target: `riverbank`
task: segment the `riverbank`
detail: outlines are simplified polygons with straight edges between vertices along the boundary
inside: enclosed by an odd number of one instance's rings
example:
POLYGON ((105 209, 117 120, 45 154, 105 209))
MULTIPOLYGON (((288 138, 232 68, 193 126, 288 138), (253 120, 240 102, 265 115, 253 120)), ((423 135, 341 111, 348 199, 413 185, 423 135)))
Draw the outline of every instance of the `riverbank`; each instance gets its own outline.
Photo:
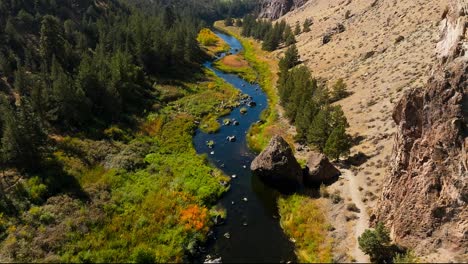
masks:
MULTIPOLYGON (((330 233, 332 228, 329 224, 325 208, 328 199, 320 198, 315 198, 307 194, 298 194, 291 196, 278 196, 278 206, 281 226, 285 232, 295 244, 295 252, 299 262, 332 262, 333 258, 332 246, 333 240, 330 233)), ((295 128, 289 124, 286 118, 282 117, 283 110, 279 103, 279 96, 276 89, 276 83, 278 79, 278 58, 272 54, 261 49, 261 43, 252 39, 242 37, 240 33, 241 28, 235 27, 225 27, 223 21, 219 21, 214 24, 216 28, 236 37, 240 40, 245 49, 243 55, 249 63, 258 73, 258 80, 268 97, 269 103, 269 107, 262 115, 263 123, 257 124, 251 127, 247 136, 249 147, 258 152, 260 152, 266 146, 273 135, 280 135, 284 137, 291 146, 295 146, 293 136, 295 133, 295 128)))
POLYGON ((292 145, 294 141, 291 135, 287 133, 290 126, 287 121, 280 116, 281 110, 279 104, 279 96, 276 89, 276 85, 278 78, 278 74, 279 70, 278 65, 279 59, 272 54, 261 49, 261 43, 250 38, 241 37, 241 28, 232 26, 228 27, 224 25, 224 21, 217 21, 214 25, 216 29, 227 33, 237 38, 242 44, 244 48, 243 57, 257 73, 257 80, 268 97, 269 106, 262 114, 262 121, 252 126, 248 133, 247 138, 249 147, 258 153, 265 148, 273 135, 281 135, 292 145))

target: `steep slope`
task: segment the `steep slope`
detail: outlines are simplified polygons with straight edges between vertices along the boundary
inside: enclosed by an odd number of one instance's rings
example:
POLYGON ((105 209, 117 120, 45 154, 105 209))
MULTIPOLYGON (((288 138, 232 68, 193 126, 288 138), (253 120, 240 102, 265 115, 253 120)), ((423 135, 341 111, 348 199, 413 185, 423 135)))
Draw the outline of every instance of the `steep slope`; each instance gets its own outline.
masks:
POLYGON ((463 261, 463 258, 455 258, 457 254, 464 254, 468 245, 467 233, 468 227, 468 212, 467 208, 468 196, 468 159, 467 155, 468 139, 467 123, 468 119, 468 58, 467 21, 468 1, 460 0, 452 2, 448 14, 441 23, 442 39, 437 46, 441 62, 434 68, 434 72, 424 89, 415 89, 405 94, 394 110, 393 118, 398 125, 398 131, 395 144, 395 150, 392 156, 392 172, 386 178, 383 193, 380 199, 376 217, 391 227, 392 235, 398 243, 415 248, 418 253, 426 255, 437 252, 442 258, 428 258, 427 261, 463 261))
MULTIPOLYGON (((329 187, 330 191, 339 191, 346 201, 356 200, 354 193, 358 192, 366 208, 359 208, 372 216, 377 208, 377 198, 381 194, 385 175, 389 175, 389 171, 395 140, 398 147, 398 140, 395 136, 399 128, 392 119, 392 113, 397 101, 408 91, 425 89, 431 70, 438 60, 435 50, 449 10, 450 1, 374 0, 351 1, 325 0, 311 0, 299 9, 290 12, 278 20, 285 19, 292 27, 298 22, 301 26, 305 19, 312 19, 311 32, 304 32, 297 36, 297 44, 302 60, 312 71, 314 76, 335 82, 339 77, 345 80, 352 95, 338 102, 343 108, 350 124, 349 132, 355 136, 357 145, 352 148, 351 171, 355 174, 353 180, 343 179, 329 187)), ((347 213, 344 205, 332 205, 329 214, 333 226, 338 230, 334 232, 337 252, 335 258, 339 260, 348 260, 360 257, 355 251, 357 231, 356 225, 362 221, 344 220, 347 213)), ((454 201, 463 197, 463 186, 453 182, 458 191, 450 192, 454 197, 444 201, 454 201)), ((459 83, 455 83, 456 79, 449 79, 452 86, 463 85, 463 68, 457 68, 459 83)), ((383 214, 395 213, 390 210, 384 211, 379 208, 381 219, 395 227, 383 214)), ((397 241, 409 246, 415 246, 414 242, 404 243, 399 237, 405 232, 398 234, 392 229, 397 241)), ((428 87, 435 86, 444 87, 444 81, 436 78, 428 87)), ((432 104, 432 109, 439 109, 443 106, 447 107, 442 100, 432 104)), ((445 50, 445 56, 451 48, 443 43, 438 45, 440 51, 445 50)), ((393 186, 394 190, 407 190, 404 182, 393 186)), ((408 217, 416 224, 416 216, 411 217, 401 211, 401 217, 408 217)), ((458 110, 453 108, 453 112, 446 113, 446 118, 456 115, 458 110)), ((416 188, 408 188, 408 192, 422 193, 416 188)), ((453 230, 466 230, 466 226, 460 225, 453 230)), ((297 151, 298 156, 306 156, 305 151, 297 151)), ((448 34, 448 39, 454 40, 454 34, 448 34)), ((419 254, 426 255, 430 253, 417 250, 419 254)), ((460 237, 459 236, 454 243, 460 245, 460 237)), ((386 183, 386 193, 391 193, 386 183)), ((432 120, 428 116, 426 126, 432 120)), ((421 168, 415 166, 415 173, 421 168)), ((430 143, 424 148, 431 149, 430 143)), ((418 94, 418 98, 424 98, 422 94, 418 94)), ((279 51, 276 55, 280 56, 283 51, 279 51)), ((435 132, 428 129, 429 134, 435 132)), ((408 117, 413 116, 408 111, 408 117)), ((405 195, 401 192, 401 199, 405 195)), ((424 200, 428 203, 432 200, 424 200)))
POLYGON ((284 15, 290 11, 295 10, 303 5, 308 1, 306 0, 262 0, 261 3, 260 12, 259 16, 262 18, 276 19, 284 15))

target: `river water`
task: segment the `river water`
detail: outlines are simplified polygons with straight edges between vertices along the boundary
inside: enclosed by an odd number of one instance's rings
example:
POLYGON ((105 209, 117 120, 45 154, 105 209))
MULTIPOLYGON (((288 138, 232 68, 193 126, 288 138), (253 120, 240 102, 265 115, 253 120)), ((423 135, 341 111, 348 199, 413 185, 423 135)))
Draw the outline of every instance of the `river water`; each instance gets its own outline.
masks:
MULTIPOLYGON (((207 254, 213 258, 221 257, 223 263, 234 262, 238 263, 281 262, 296 261, 293 243, 289 241, 280 226, 276 200, 277 200, 279 193, 266 185, 251 173, 249 166, 256 154, 247 147, 246 134, 252 124, 259 120, 261 112, 266 109, 268 102, 266 95, 257 84, 252 84, 233 74, 227 74, 213 68, 211 61, 204 64, 218 76, 252 98, 257 104, 254 108, 243 105, 234 109, 231 114, 220 119, 221 124, 225 118, 238 120, 239 125, 222 126, 219 132, 215 134, 207 134, 197 131, 193 142, 198 153, 207 154, 210 162, 230 176, 235 175, 231 180, 230 189, 219 201, 219 205, 227 209, 227 218, 224 224, 214 228, 214 236, 208 243, 207 254), (209 148, 205 143, 212 140, 216 143, 213 149, 209 148), (238 139, 234 142, 229 142, 225 137, 234 136, 238 139), (245 114, 239 113, 241 107, 247 107, 249 111, 245 114)), ((216 34, 227 42, 230 46, 230 52, 234 54, 240 52, 243 48, 240 42, 234 37, 217 32, 216 34)))

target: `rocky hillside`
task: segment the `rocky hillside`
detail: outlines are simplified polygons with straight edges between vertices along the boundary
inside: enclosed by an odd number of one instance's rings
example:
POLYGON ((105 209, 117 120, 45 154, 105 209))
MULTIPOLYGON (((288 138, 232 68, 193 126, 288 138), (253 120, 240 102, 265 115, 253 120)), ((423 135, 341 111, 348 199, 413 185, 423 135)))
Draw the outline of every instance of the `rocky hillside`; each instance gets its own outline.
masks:
MULTIPOLYGON (((350 174, 331 186, 330 190, 340 192, 345 200, 355 202, 362 210, 357 221, 344 222, 339 206, 332 207, 330 215, 333 224, 341 233, 335 234, 337 243, 334 248, 360 259, 356 244, 355 238, 363 232, 368 216, 384 221, 391 229, 393 237, 401 244, 414 247, 419 255, 431 256, 433 261, 454 260, 442 258, 441 252, 452 252, 451 257, 461 248, 466 248, 466 216, 461 213, 466 207, 466 89, 466 64, 460 56, 466 56, 462 48, 455 49, 454 44, 465 31, 462 20, 466 12, 466 1, 459 1, 459 6, 455 7, 451 0, 432 1, 416 0, 309 0, 301 7, 279 18, 285 20, 293 27, 297 22, 302 26, 306 18, 313 22, 310 32, 303 32, 297 36, 297 46, 304 64, 310 68, 315 76, 333 82, 343 77, 352 95, 338 102, 342 106, 350 124, 349 132, 356 138, 356 146, 352 147, 350 174), (432 254, 435 247, 443 247, 439 253, 432 254)), ((299 150, 296 156, 306 156, 299 150)), ((466 47, 466 43, 458 45, 466 47)))
MULTIPOLYGON (((426 255, 443 255, 446 261, 462 261, 463 259, 452 258, 460 253, 464 254, 468 246, 467 232, 468 228, 468 212, 467 208, 468 196, 468 158, 467 154, 468 142, 468 96, 468 36, 466 31, 468 20, 468 0, 460 0, 452 2, 440 25, 442 30, 442 40, 437 44, 440 63, 434 68, 434 72, 424 89, 414 89, 405 94, 394 110, 393 118, 399 127, 395 141, 395 150, 392 156, 392 172, 387 176, 377 212, 376 220, 385 222, 391 228, 394 239, 401 244, 414 247, 418 253, 426 255)), ((427 261, 435 261, 430 257, 427 261)))
POLYGON ((276 19, 284 15, 290 11, 295 10, 302 6, 303 5, 308 1, 306 0, 262 0, 260 4, 261 4, 261 8, 260 17, 263 18, 276 19))

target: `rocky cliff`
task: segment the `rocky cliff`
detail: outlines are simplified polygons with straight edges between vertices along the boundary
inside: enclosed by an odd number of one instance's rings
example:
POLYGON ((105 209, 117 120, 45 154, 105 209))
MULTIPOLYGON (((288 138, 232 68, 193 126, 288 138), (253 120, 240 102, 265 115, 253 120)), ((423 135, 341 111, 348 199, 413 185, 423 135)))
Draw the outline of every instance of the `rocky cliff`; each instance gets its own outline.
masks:
POLYGON ((439 24, 441 31, 441 39, 437 46, 437 54, 440 61, 433 69, 431 76, 425 87, 408 91, 394 108, 393 118, 397 125, 397 130, 392 157, 392 171, 386 178, 373 222, 382 221, 390 228, 393 237, 397 243, 414 248, 417 254, 427 256, 433 254, 448 256, 446 260, 461 261, 460 255, 466 254, 468 246, 468 137, 468 34, 467 30, 468 20, 468 0, 453 0, 443 14, 442 20, 439 24))
POLYGON ((284 15, 290 11, 294 10, 300 7, 305 4, 308 0, 262 0, 260 3, 260 12, 259 17, 263 18, 276 19, 284 15))

